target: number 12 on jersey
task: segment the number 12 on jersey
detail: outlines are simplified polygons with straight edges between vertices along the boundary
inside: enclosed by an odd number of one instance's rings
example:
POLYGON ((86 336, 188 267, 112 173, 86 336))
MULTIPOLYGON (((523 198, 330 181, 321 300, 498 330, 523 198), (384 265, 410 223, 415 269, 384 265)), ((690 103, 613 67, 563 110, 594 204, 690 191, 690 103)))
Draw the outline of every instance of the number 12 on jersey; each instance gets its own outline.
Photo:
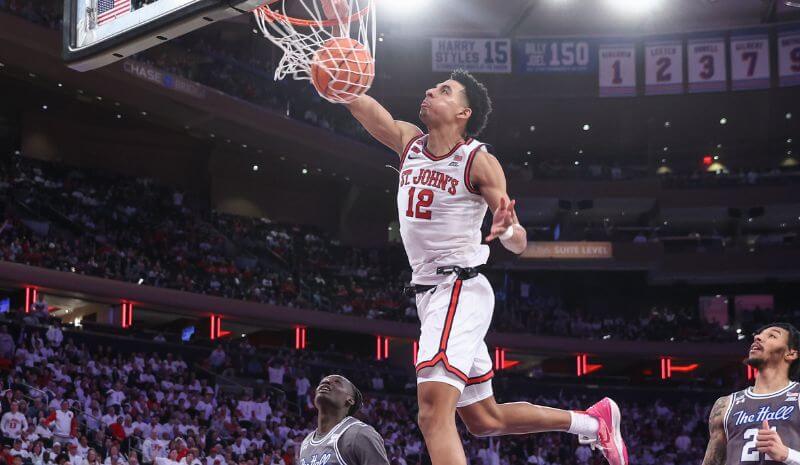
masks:
POLYGON ((432 212, 430 209, 434 199, 434 192, 429 189, 418 189, 415 187, 410 187, 408 190, 408 207, 406 211, 406 216, 414 218, 429 220, 432 218, 432 212))

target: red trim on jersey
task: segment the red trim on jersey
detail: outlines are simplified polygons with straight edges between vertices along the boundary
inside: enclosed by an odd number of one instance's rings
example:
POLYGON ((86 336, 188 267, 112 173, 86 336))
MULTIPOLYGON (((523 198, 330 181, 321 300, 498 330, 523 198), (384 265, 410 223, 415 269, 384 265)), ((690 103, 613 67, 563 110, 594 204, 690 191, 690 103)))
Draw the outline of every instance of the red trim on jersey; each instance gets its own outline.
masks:
POLYGON ((477 147, 471 152, 469 156, 465 167, 465 171, 464 175, 465 185, 468 191, 474 194, 480 195, 479 187, 473 186, 470 180, 471 170, 474 159, 478 152, 480 150, 486 146, 482 144, 477 147))
POLYGON ((408 152, 413 144, 418 140, 426 134, 423 133, 416 136, 409 140, 404 149, 401 155, 399 170, 402 170, 403 165, 408 153, 408 152))
POLYGON ((450 364, 445 352, 440 350, 434 358, 428 361, 417 364, 416 370, 417 374, 421 369, 432 367, 436 365, 437 363, 442 362, 445 370, 451 373, 461 379, 464 383, 468 383, 469 379, 468 376, 450 364))
POLYGON ((438 157, 430 153, 427 148, 427 137, 426 140, 423 144, 423 154, 430 159, 434 161, 440 161, 450 157, 453 153, 464 145, 466 145, 472 142, 472 138, 468 138, 464 141, 460 142, 453 147, 448 153, 442 156, 438 157))
POLYGON ((487 373, 483 375, 475 377, 472 377, 467 380, 467 385, 473 385, 482 383, 488 381, 494 377, 494 371, 490 369, 491 370, 487 373))
POLYGON ((440 342, 440 351, 446 351, 447 345, 459 299, 463 282, 461 279, 457 279, 454 283, 449 306, 440 342))
POLYGON ((447 348, 455 314, 458 304, 463 281, 459 279, 455 281, 451 295, 450 302, 444 326, 440 340, 440 347, 438 352, 431 360, 419 362, 416 366, 417 373, 422 369, 434 366, 439 362, 443 363, 445 370, 455 375, 467 384, 469 377, 464 373, 449 363, 446 353, 447 348))

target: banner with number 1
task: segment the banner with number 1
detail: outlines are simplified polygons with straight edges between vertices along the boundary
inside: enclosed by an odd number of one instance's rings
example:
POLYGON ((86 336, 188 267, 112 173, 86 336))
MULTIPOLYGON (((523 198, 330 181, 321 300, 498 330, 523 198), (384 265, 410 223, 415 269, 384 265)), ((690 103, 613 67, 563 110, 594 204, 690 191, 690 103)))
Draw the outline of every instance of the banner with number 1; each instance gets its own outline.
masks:
POLYGON ((732 32, 730 38, 731 70, 732 90, 761 89, 770 87, 770 58, 768 30, 751 30, 732 32))
POLYGON ((636 62, 636 45, 632 42, 609 42, 599 44, 598 48, 599 88, 599 95, 603 97, 626 96, 633 96, 637 95, 636 62))

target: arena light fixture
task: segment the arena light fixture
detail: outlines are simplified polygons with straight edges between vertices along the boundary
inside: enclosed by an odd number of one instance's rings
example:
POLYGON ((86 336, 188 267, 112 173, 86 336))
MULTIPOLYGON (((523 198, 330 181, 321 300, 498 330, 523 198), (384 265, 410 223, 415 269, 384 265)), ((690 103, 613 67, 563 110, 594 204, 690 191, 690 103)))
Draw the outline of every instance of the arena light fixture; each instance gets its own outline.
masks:
POLYGON ((721 126, 722 125, 726 125, 728 121, 726 117, 722 117, 719 122, 721 126))
POLYGON ((303 175, 308 174, 308 170, 305 168, 304 167, 301 171, 303 175))
POLYGON ((791 112, 787 112, 785 115, 785 119, 789 120, 792 119, 792 114, 791 112))
POLYGON ((252 169, 254 172, 259 170, 259 165, 255 164, 252 167, 252 169))
POLYGON ((625 15, 634 16, 644 14, 652 11, 662 4, 662 0, 606 0, 606 4, 617 12, 625 15))
POLYGON ((582 127, 583 130, 585 131, 589 131, 590 129, 590 125, 588 124, 584 124, 582 127))
POLYGON ((529 128, 530 132, 534 132, 536 130, 536 126, 535 125, 531 125, 529 128))
POLYGON ((664 146, 662 150, 663 152, 667 152, 669 149, 669 147, 668 146, 664 146))
POLYGON ((424 10, 425 6, 431 3, 429 0, 379 0, 379 11, 385 11, 392 15, 405 16, 418 13, 424 10))
POLYGON ((787 144, 791 144, 792 143, 792 139, 790 138, 789 137, 786 141, 787 144))
POLYGON ((669 121, 665 121, 664 123, 664 127, 666 128, 670 128, 671 126, 671 122, 669 121))

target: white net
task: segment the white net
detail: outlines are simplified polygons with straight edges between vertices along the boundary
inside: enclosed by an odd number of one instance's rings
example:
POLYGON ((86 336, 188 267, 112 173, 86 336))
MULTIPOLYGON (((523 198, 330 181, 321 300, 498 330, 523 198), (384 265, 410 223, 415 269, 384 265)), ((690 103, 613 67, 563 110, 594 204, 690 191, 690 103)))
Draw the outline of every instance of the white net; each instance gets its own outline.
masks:
POLYGON ((374 58, 376 38, 376 20, 374 0, 277 0, 254 11, 256 21, 264 36, 281 49, 284 53, 275 71, 275 79, 279 80, 289 76, 296 80, 311 80, 322 97, 337 103, 350 101, 362 94, 370 87, 374 74, 374 58))

